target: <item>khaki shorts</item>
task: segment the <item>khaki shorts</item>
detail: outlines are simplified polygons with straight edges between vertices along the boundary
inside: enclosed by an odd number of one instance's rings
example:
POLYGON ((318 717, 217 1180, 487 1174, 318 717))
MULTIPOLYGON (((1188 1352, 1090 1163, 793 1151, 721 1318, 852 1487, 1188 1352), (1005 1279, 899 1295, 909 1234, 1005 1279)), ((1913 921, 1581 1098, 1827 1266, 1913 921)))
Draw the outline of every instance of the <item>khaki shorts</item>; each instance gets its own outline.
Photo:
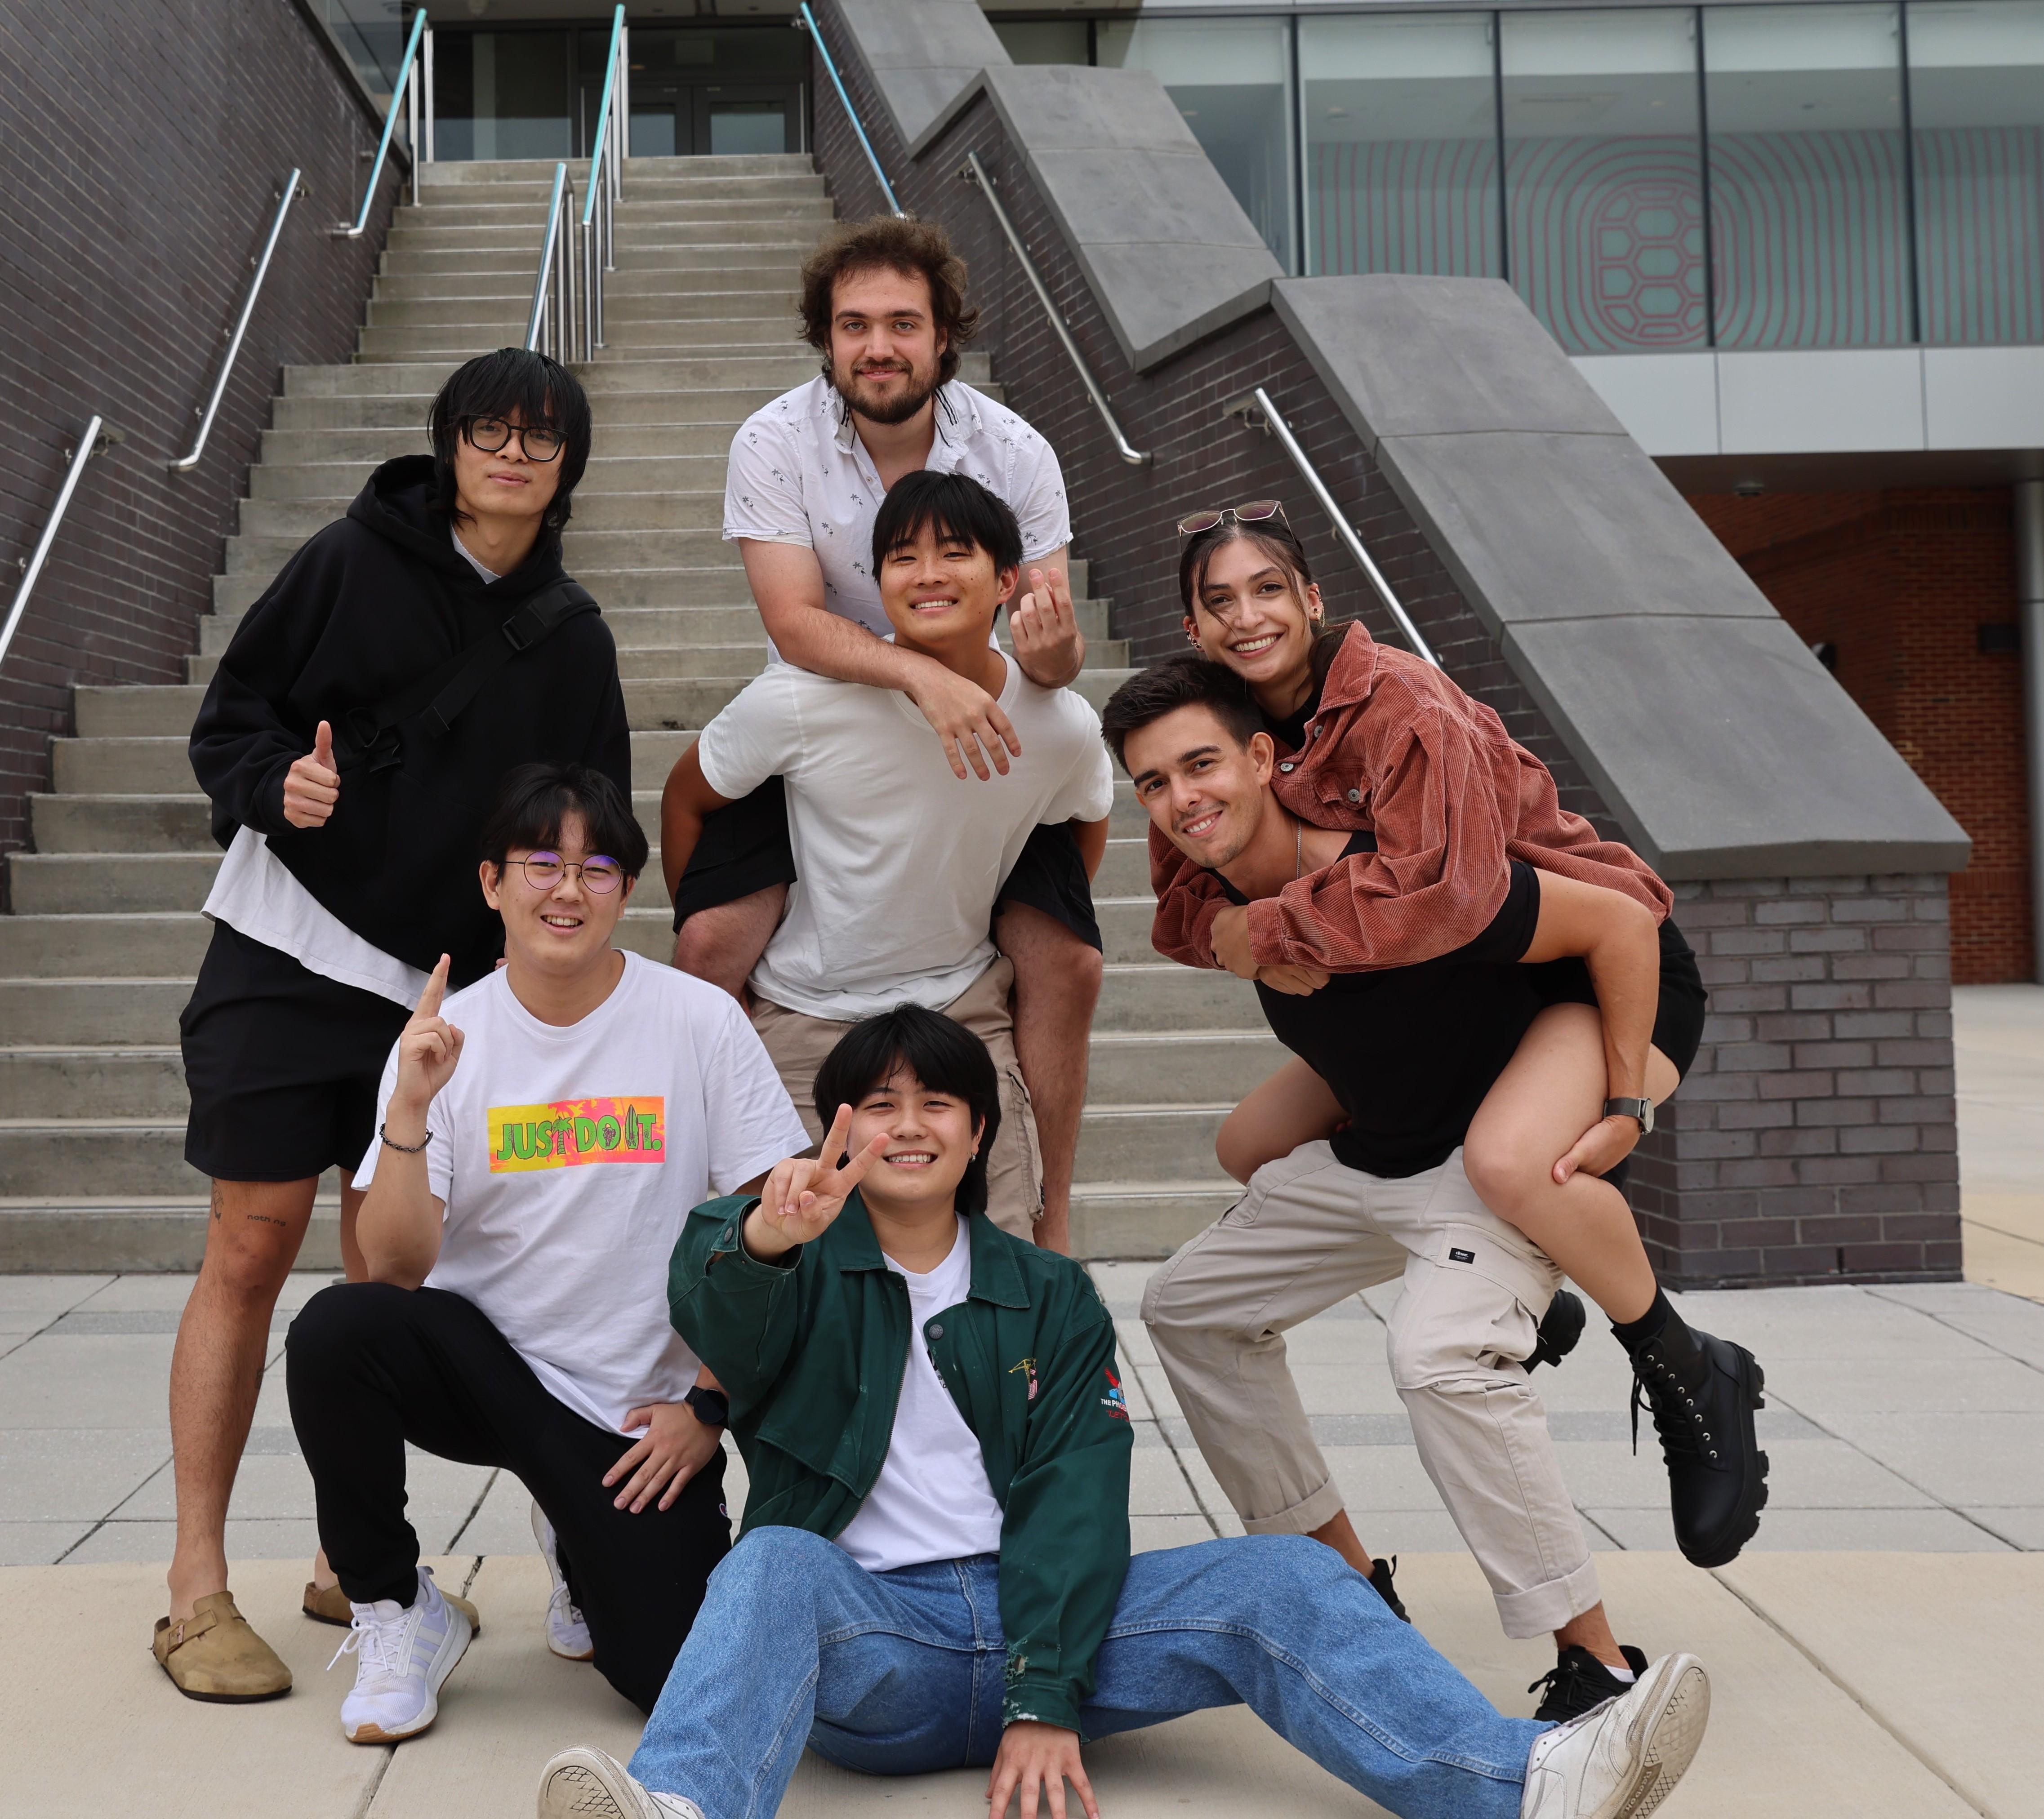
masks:
MULTIPOLYGON (((1043 1212, 1043 1167, 1033 1111, 1014 1043, 1012 1008, 1012 965, 1005 957, 998 957, 957 998, 943 1007, 943 1012, 979 1037, 989 1050, 997 1075, 1001 1120, 988 1167, 989 1215, 1002 1230, 1032 1242, 1034 1225, 1043 1212)), ((816 1078, 823 1061, 853 1023, 812 1016, 756 998, 751 1015, 756 1029, 813 1142, 820 1143, 825 1132, 813 1103, 816 1078)))

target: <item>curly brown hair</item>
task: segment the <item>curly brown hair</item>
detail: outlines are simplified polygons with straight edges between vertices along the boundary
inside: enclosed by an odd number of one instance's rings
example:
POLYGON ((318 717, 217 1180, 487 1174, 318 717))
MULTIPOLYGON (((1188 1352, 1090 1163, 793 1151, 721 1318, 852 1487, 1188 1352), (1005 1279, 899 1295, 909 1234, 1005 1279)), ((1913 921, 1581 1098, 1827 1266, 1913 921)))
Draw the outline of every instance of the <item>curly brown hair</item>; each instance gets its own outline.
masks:
POLYGON ((828 361, 836 283, 847 274, 878 269, 921 274, 929 285, 933 322, 945 343, 939 367, 939 382, 947 383, 956 375, 963 349, 977 330, 981 312, 966 303, 966 266, 954 251, 943 228, 936 223, 878 215, 864 221, 843 224, 828 236, 802 266, 801 309, 805 339, 828 361))

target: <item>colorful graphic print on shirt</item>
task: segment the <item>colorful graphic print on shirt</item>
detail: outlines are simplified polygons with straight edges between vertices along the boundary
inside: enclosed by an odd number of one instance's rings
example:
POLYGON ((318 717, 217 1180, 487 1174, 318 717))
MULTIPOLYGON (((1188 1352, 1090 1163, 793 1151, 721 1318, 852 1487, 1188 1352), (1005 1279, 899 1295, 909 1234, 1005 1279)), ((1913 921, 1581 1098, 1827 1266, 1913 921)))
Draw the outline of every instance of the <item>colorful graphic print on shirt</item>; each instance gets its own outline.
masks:
POLYGON ((654 1096, 573 1099, 541 1104, 490 1107, 487 1113, 490 1169, 492 1172, 530 1172, 607 1163, 660 1164, 665 1158, 664 1097, 654 1096))
POLYGON ((1106 1408, 1110 1417, 1124 1421, 1130 1420, 1124 1391, 1120 1380, 1111 1368, 1106 1368, 1104 1373, 1109 1387, 1108 1394, 1101 1399, 1101 1406, 1106 1408))

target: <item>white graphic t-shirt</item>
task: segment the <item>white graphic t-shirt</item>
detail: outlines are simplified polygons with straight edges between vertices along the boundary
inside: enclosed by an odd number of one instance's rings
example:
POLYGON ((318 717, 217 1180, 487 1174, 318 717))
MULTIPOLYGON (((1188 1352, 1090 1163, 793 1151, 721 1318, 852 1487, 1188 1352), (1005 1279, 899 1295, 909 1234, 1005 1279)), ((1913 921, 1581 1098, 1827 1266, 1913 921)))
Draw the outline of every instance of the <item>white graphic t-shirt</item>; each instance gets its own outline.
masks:
MULTIPOLYGON (((740 1005, 717 987, 629 954, 610 997, 578 1023, 561 1028, 540 1022, 517 1001, 503 969, 447 998, 442 1015, 466 1036, 459 1064, 428 1112, 429 1188, 445 1204, 443 1247, 425 1285, 463 1295, 491 1320, 555 1397, 597 1425, 620 1432, 627 1411, 644 1403, 679 1401, 694 1382, 698 1364, 670 1324, 666 1295, 669 1259, 690 1209, 715 1193, 728 1193, 810 1142, 764 1049, 740 1005)), ((380 1123, 396 1080, 395 1046, 378 1092, 380 1123)), ((354 1184, 367 1188, 383 1150, 378 1141, 364 1157, 354 1184)))
POLYGON ((889 1257, 885 1261, 908 1285, 911 1310, 910 1341, 889 1451, 874 1486, 853 1518, 836 1538, 837 1545, 870 1572, 1000 1552, 1003 1514, 991 1490, 980 1444, 931 1361, 924 1329, 936 1316, 967 1299, 971 1262, 967 1222, 961 1217, 954 1246, 944 1261, 924 1275, 908 1272, 889 1257))

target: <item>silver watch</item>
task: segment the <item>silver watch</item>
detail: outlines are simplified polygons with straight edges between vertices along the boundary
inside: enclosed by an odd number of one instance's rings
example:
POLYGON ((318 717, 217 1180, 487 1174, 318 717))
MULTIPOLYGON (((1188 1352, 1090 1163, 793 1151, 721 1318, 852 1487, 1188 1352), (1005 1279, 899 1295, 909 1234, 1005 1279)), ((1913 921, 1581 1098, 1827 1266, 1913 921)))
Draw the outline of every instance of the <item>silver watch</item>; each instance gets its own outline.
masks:
POLYGON ((1625 1116, 1632 1118, 1639 1124, 1642 1136, 1651 1133, 1654 1127, 1654 1103, 1649 1098, 1612 1097, 1604 1102, 1603 1113, 1604 1117, 1625 1116))

